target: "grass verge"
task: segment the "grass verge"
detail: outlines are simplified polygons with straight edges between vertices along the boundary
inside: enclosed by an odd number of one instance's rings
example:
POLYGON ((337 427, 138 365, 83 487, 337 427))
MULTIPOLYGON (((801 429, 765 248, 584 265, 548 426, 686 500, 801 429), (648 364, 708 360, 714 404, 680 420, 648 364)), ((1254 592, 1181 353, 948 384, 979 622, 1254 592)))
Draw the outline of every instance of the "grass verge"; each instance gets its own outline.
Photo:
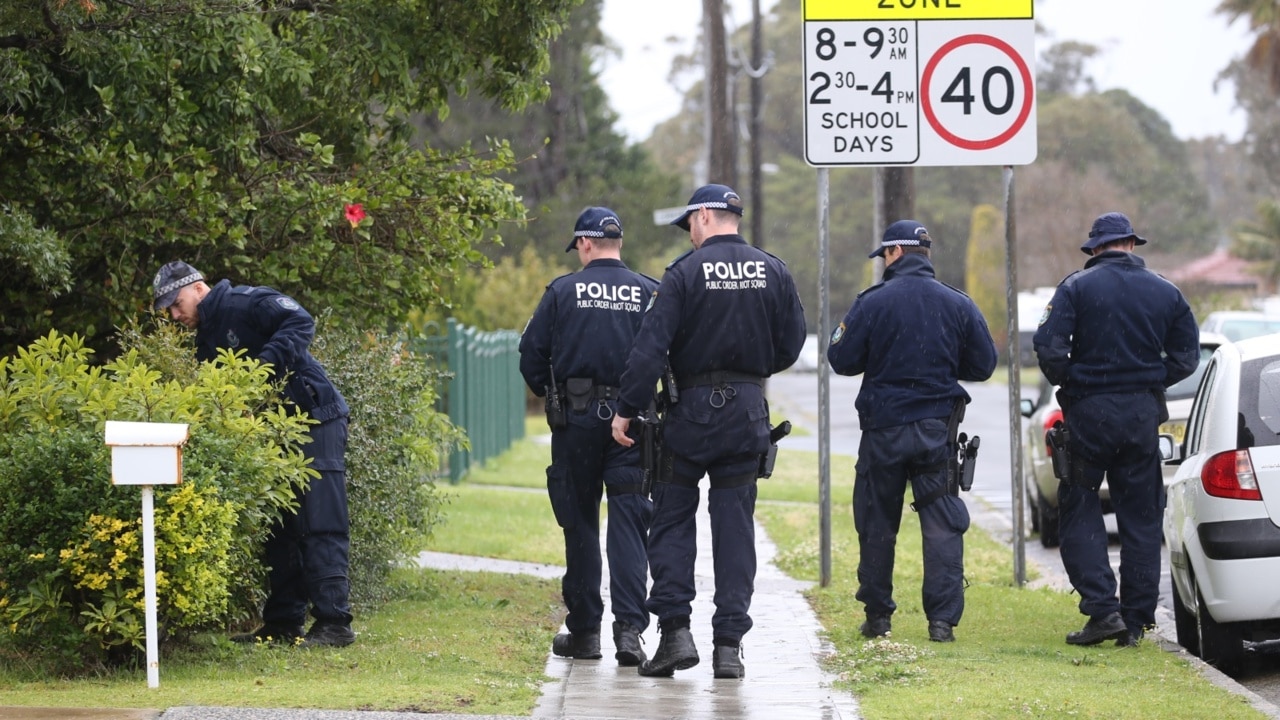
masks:
MULTIPOLYGON (((1184 660, 1147 641, 1135 649, 1116 648, 1112 643, 1082 648, 1065 645, 1064 635, 1084 624, 1073 596, 1047 589, 1022 589, 1012 586, 1011 552, 977 528, 966 534, 966 608, 962 624, 956 628, 957 643, 930 643, 919 595, 923 573, 919 526, 914 514, 905 511, 897 548, 894 582, 898 610, 893 617, 893 633, 886 639, 867 641, 857 631, 865 613, 855 598, 858 549, 851 516, 847 510, 832 520, 832 582, 827 588, 814 587, 807 594, 836 652, 826 663, 839 678, 838 685, 857 695, 863 716, 869 720, 910 717, 941 718, 1077 717, 1090 718, 1210 717, 1217 719, 1263 717, 1241 698, 1212 685, 1184 660)), ((756 513, 779 548, 778 565, 791 576, 817 582, 818 508, 762 503, 756 513)))
POLYGON ((487 573, 450 573, 425 570, 401 570, 395 579, 402 584, 400 598, 375 611, 357 615, 358 642, 346 648, 310 650, 292 647, 238 646, 221 635, 202 636, 191 646, 168 650, 160 662, 160 688, 148 689, 144 669, 115 671, 90 678, 64 679, 41 677, 12 657, 0 655, 0 705, 59 707, 122 707, 163 708, 185 705, 391 710, 431 713, 529 714, 540 695, 550 639, 560 624, 562 612, 557 581, 487 573))
MULTIPOLYGON (((857 694, 865 718, 937 717, 1000 718, 1025 716, 1102 718, 1207 717, 1222 719, 1262 717, 1241 699, 1211 685, 1184 661, 1149 642, 1136 649, 1069 647, 1061 638, 1082 624, 1073 597, 1055 591, 1014 588, 1009 550, 976 529, 966 535, 967 609, 955 644, 929 644, 919 598, 922 573, 919 528, 913 514, 905 512, 894 575, 899 606, 891 638, 868 643, 856 633, 864 613, 854 598, 857 546, 849 505, 853 481, 852 462, 840 457, 832 462, 832 585, 807 593, 836 652, 827 662, 841 686, 857 694)), ((398 601, 357 614, 358 643, 341 651, 235 646, 219 635, 165 655, 161 663, 161 688, 148 691, 142 669, 70 681, 42 678, 0 648, 0 705, 71 707, 162 707, 203 704, 529 715, 537 701, 548 645, 563 615, 557 581, 492 574, 401 570, 396 577, 405 585, 398 601)), ((550 447, 525 439, 460 485, 444 488, 451 498, 444 523, 427 549, 537 562, 562 562, 561 539, 544 492, 513 491, 495 486, 542 489, 550 447)), ((783 450, 774 477, 761 483, 757 515, 779 548, 778 564, 793 577, 816 581, 818 573, 817 453, 783 450)))

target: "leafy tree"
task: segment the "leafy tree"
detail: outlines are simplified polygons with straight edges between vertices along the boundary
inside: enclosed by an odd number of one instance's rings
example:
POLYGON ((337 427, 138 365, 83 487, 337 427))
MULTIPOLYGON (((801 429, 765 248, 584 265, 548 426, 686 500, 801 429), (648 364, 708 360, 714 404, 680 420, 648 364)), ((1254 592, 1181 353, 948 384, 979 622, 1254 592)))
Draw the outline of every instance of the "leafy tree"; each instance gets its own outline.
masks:
MULTIPOLYGON (((1168 247, 1207 252, 1215 234, 1213 218, 1209 215, 1208 197, 1202 181, 1194 175, 1183 143, 1175 138, 1166 120, 1124 90, 1111 90, 1104 93, 1081 96, 1054 96, 1039 105, 1039 153, 1037 162, 1060 161, 1078 176, 1086 176, 1095 167, 1133 198, 1133 207, 1118 207, 1118 198, 1109 202, 1110 207, 1099 205, 1096 214, 1110 210, 1124 210, 1144 232, 1168 247)), ((1079 220, 1081 225, 1091 220, 1092 216, 1079 220)))
POLYGON ((1056 94, 1077 95, 1096 91, 1096 85, 1092 77, 1087 74, 1085 67, 1089 61, 1099 54, 1099 48, 1092 44, 1073 41, 1054 43, 1043 52, 1037 62, 1036 75, 1036 91, 1039 97, 1056 94))
POLYGON ((1233 248, 1238 255, 1245 259, 1258 261, 1273 288, 1280 279, 1280 203, 1273 200, 1264 200, 1259 202, 1256 212, 1258 221, 1241 223, 1235 230, 1235 241, 1233 248))
POLYGON ((1006 355, 1008 334, 1008 307, 1006 295, 1004 222, 1001 211, 990 205, 979 205, 973 209, 971 230, 967 250, 966 290, 984 316, 1001 357, 1006 355))
POLYGON ((1280 96, 1280 8, 1274 0, 1221 0, 1216 11, 1228 16, 1230 23, 1242 18, 1247 20, 1251 31, 1255 33, 1254 41, 1245 55, 1244 61, 1248 67, 1258 72, 1266 81, 1273 96, 1280 96))
MULTIPOLYGON (((449 120, 427 119, 420 130, 432 143, 447 145, 478 144, 493 136, 508 139, 517 164, 507 177, 529 212, 530 222, 516 233, 507 233, 501 246, 491 245, 484 250, 490 259, 525 257, 524 249, 534 247, 548 264, 543 284, 562 272, 577 269, 577 258, 563 253, 578 215, 586 206, 605 205, 617 212, 625 225, 624 260, 635 269, 657 263, 660 268, 681 250, 675 249, 679 234, 652 225, 651 218, 654 209, 675 204, 671 198, 679 192, 675 176, 656 167, 644 147, 628 145, 625 137, 613 128, 617 119, 599 82, 598 59, 608 50, 599 26, 601 0, 586 0, 570 13, 563 32, 550 46, 551 63, 547 77, 549 100, 514 111, 491 99, 482 97, 453 98, 449 120)), ((502 327, 522 327, 527 315, 517 324, 502 327)))
POLYGON ((181 256, 214 277, 274 285, 312 308, 338 307, 343 322, 372 328, 444 300, 444 280, 481 258, 474 245, 488 232, 523 220, 525 212, 513 187, 500 176, 515 162, 510 146, 496 140, 490 148, 423 149, 412 144, 415 117, 447 117, 449 93, 477 93, 515 111, 547 97, 548 46, 577 0, 408 0, 329 3, 225 0, 39 0, 0 6, 0 185, 0 258, 6 262, 0 289, 0 353, 7 352, 56 326, 85 333, 96 348, 109 347, 111 328, 148 302, 150 276, 161 263, 181 256), (353 228, 342 219, 347 203, 362 203, 370 218, 353 228))

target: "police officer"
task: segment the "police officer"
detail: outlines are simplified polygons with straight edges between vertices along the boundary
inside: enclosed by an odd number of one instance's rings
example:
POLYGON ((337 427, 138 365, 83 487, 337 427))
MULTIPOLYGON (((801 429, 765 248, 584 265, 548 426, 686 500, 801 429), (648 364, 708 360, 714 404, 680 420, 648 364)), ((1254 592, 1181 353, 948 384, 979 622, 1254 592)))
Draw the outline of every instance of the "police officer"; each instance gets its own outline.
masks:
POLYGON ((739 642, 752 626, 749 610, 756 568, 753 517, 761 458, 769 447, 769 411, 762 384, 765 378, 794 364, 806 337, 803 310, 792 277, 782 261, 747 244, 737 230, 744 207, 737 193, 723 185, 707 185, 696 190, 682 215, 671 224, 689 231, 693 249, 669 265, 629 355, 613 435, 620 444, 632 446, 627 430, 669 362, 680 400, 667 411, 662 436, 671 464, 670 476, 659 478, 652 488, 655 512, 650 534, 649 560, 654 583, 646 606, 658 617, 661 641, 653 659, 640 665, 640 675, 667 676, 698 664, 699 657, 690 629, 691 603, 695 596, 696 512, 700 497, 698 482, 705 475, 710 477, 709 503, 715 572, 715 612, 712 619, 714 677, 739 678, 744 675, 739 642))
POLYGON ((1069 644, 1090 645, 1114 638, 1119 645, 1137 645, 1146 628, 1154 625, 1160 575, 1161 518, 1166 498, 1159 463, 1158 426, 1167 419, 1164 389, 1193 373, 1199 358, 1198 327, 1186 300, 1174 285, 1146 268, 1144 261, 1132 251, 1143 243, 1124 214, 1112 211, 1097 217, 1081 250, 1090 257, 1083 269, 1066 277, 1057 288, 1033 340, 1042 373, 1056 386, 1065 418, 1072 475, 1059 483, 1060 552, 1070 581, 1080 596, 1079 610, 1089 618, 1083 629, 1066 635, 1069 644), (1117 583, 1108 558, 1108 543, 1098 491, 1105 475, 1121 539, 1120 599, 1116 599, 1117 583))
POLYGON ((609 423, 617 409, 620 380, 631 343, 641 324, 644 308, 658 281, 632 271, 620 260, 623 232, 618 215, 606 207, 589 207, 580 214, 566 252, 576 250, 584 269, 552 280, 522 336, 520 369, 529 387, 539 396, 550 396, 548 421, 552 431, 552 464, 547 470, 548 490, 553 512, 565 538, 566 572, 562 581, 563 598, 568 611, 565 623, 568 632, 555 635, 552 650, 558 656, 580 659, 601 659, 600 630, 603 608, 601 595, 600 510, 602 487, 608 498, 607 552, 609 561, 615 659, 623 666, 637 666, 646 659, 639 636, 650 624, 644 604, 647 580, 646 537, 653 510, 651 502, 643 493, 639 449, 621 447, 612 441, 609 423))
POLYGON ((196 358, 202 361, 214 361, 219 349, 244 350, 248 356, 269 365, 276 378, 284 380, 284 397, 293 407, 318 422, 307 429, 311 441, 300 448, 320 476, 311 480, 306 490, 297 492, 298 511, 282 514, 273 527, 264 548, 270 586, 261 628, 231 638, 238 642, 271 641, 292 642, 301 637, 303 646, 347 646, 355 640, 349 597, 349 523, 345 476, 345 454, 349 411, 346 401, 308 350, 316 326, 311 316, 295 300, 268 287, 233 286, 226 279, 208 287, 201 273, 182 261, 165 264, 153 279, 154 306, 196 332, 196 358), (308 604, 316 621, 303 637, 308 604))
POLYGON ((947 468, 957 425, 970 398, 958 381, 985 381, 998 363, 996 349, 985 320, 969 296, 937 280, 930 259, 931 237, 924 226, 913 220, 899 220, 885 229, 880 246, 869 257, 884 257, 884 280, 861 293, 832 335, 827 353, 832 369, 840 375, 865 374, 855 403, 861 431, 852 508, 860 546, 857 599, 864 604, 866 619, 859 631, 868 638, 889 634, 895 606, 892 582, 896 540, 901 520, 906 487, 910 483, 921 527, 924 561, 922 597, 930 641, 951 642, 963 612, 963 535, 970 523, 969 513, 947 468))

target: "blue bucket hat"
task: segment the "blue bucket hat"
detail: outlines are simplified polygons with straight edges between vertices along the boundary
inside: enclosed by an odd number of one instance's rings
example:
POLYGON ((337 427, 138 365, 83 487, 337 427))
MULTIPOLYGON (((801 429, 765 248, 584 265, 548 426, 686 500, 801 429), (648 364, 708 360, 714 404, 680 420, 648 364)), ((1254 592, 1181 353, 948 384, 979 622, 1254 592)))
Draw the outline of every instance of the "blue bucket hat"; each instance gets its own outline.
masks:
POLYGON ((1080 249, 1086 254, 1091 255, 1094 249, 1109 242, 1130 238, 1134 239, 1136 245, 1144 245, 1148 241, 1136 234, 1128 217, 1121 212, 1108 212, 1098 217, 1093 223, 1087 239, 1080 249))
POLYGON ((181 288, 205 279, 201 273, 187 263, 180 261, 173 261, 162 266, 153 279, 154 310, 159 311, 167 309, 174 303, 181 288))
POLYGON ((913 246, 927 248, 931 247, 931 238, 926 228, 918 222, 913 220, 901 220, 890 224, 883 234, 881 244, 876 250, 869 254, 869 258, 883 257, 887 248, 895 246, 913 246))
POLYGON ((581 213, 576 222, 573 238, 567 247, 565 253, 575 249, 579 238, 583 237, 596 238, 623 238, 622 223, 615 212, 605 207, 589 207, 581 213))
POLYGON ((681 228, 687 232, 689 228, 688 217, 702 207, 719 210, 726 210, 742 216, 744 211, 742 199, 736 192, 727 186, 718 184, 709 184, 701 187, 695 191, 683 213, 670 224, 681 228))

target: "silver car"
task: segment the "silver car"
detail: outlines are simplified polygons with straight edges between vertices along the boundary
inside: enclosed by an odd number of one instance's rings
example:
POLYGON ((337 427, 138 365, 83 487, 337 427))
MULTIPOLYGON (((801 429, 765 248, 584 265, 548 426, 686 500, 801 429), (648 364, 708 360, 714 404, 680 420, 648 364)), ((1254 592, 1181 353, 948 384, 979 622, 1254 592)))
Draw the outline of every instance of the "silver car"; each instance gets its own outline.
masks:
MULTIPOLYGON (((1051 451, 1045 441, 1045 433, 1057 422, 1062 420, 1062 411, 1056 397, 1057 388, 1049 384, 1042 376, 1038 399, 1023 399, 1021 413, 1029 420, 1024 425, 1023 450, 1023 472, 1025 493, 1030 505, 1031 530, 1038 532, 1043 547, 1055 547, 1059 545, 1058 480, 1053 474, 1051 451)), ((1211 333, 1202 332, 1200 336, 1201 355, 1198 367, 1192 375, 1169 388, 1166 394, 1170 419, 1160 426, 1160 433, 1172 435, 1177 443, 1182 442, 1194 395, 1209 359, 1218 346, 1228 341, 1225 337, 1211 333)), ((1110 511, 1109 492, 1105 480, 1099 491, 1105 513, 1110 511)), ((1163 474, 1166 485, 1172 481, 1176 468, 1164 467, 1163 474)))

